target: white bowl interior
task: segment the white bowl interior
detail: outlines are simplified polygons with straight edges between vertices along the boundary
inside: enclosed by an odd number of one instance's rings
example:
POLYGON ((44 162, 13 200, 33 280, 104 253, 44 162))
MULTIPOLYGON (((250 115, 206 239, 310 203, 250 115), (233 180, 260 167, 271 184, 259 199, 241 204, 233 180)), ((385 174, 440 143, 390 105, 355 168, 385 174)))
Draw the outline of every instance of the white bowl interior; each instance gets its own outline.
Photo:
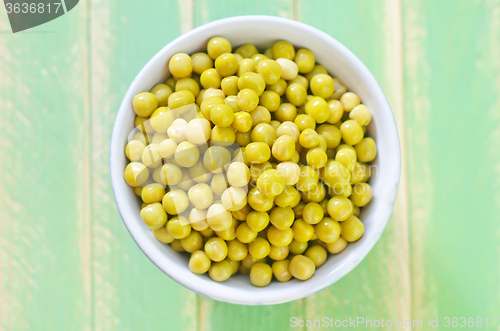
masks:
POLYGON ((312 27, 287 19, 263 16, 243 16, 225 19, 206 24, 183 35, 164 47, 141 71, 131 85, 120 107, 113 130, 110 153, 110 161, 112 184, 118 208, 126 226, 136 242, 152 262, 172 278, 189 289, 211 298, 232 303, 253 305, 281 303, 305 297, 334 283, 354 268, 369 252, 381 235, 390 216, 397 193, 400 174, 400 149, 396 125, 389 105, 380 87, 368 69, 346 48, 330 36, 312 27), (353 91, 359 95, 362 101, 372 112, 373 120, 368 129, 368 135, 377 140, 378 156, 373 164, 377 166, 370 182, 373 189, 373 200, 364 208, 360 217, 365 227, 365 235, 358 241, 348 245, 347 249, 339 255, 330 255, 324 265, 317 269, 313 277, 307 281, 292 280, 284 283, 274 281, 266 288, 257 288, 249 282, 248 276, 237 275, 222 283, 216 283, 206 275, 196 275, 190 272, 187 266, 188 257, 155 240, 150 229, 146 227, 139 215, 140 203, 133 191, 124 181, 123 172, 128 162, 124 154, 127 136, 133 128, 135 114, 132 108, 132 98, 137 93, 150 90, 154 85, 164 81, 169 77, 167 63, 172 55, 179 52, 193 53, 205 49, 208 40, 216 35, 225 36, 235 47, 247 43, 253 43, 264 50, 278 40, 288 40, 297 48, 309 48, 315 53, 317 63, 322 64, 333 76, 338 77, 353 91))

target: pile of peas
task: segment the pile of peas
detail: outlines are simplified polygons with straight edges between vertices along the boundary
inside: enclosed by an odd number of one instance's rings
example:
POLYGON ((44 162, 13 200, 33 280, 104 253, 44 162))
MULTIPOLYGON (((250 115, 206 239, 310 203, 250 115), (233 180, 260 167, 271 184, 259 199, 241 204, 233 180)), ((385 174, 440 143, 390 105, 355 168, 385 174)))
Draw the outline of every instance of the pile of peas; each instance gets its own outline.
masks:
POLYGON ((328 253, 337 254, 363 235, 364 225, 359 219, 360 211, 372 198, 372 189, 368 183, 371 173, 368 163, 374 160, 377 154, 376 141, 364 135, 372 117, 370 112, 355 93, 349 91, 339 79, 331 77, 323 66, 316 63, 313 51, 306 49, 296 50, 288 41, 278 41, 262 55, 253 44, 241 45, 233 54, 231 44, 224 37, 213 37, 208 41, 207 51, 190 55, 183 53, 174 54, 167 65, 173 77, 149 91, 140 93, 133 98, 136 131, 126 146, 126 155, 130 161, 125 170, 124 178, 143 202, 140 216, 159 242, 170 244, 175 251, 190 253, 189 268, 195 274, 207 273, 215 281, 225 281, 234 273, 249 274, 251 283, 257 286, 267 286, 274 277, 283 283, 293 278, 308 280, 325 261, 328 253))

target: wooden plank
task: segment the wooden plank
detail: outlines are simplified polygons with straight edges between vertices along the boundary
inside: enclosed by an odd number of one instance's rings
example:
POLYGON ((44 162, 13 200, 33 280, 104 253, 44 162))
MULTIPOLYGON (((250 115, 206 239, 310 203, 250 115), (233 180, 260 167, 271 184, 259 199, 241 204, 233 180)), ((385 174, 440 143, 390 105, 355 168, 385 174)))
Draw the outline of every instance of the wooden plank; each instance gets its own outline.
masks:
POLYGON ((91 300, 88 256, 89 248, 85 243, 88 218, 84 211, 88 202, 88 191, 85 187, 88 176, 85 166, 87 157, 85 134, 88 128, 85 104, 86 95, 85 76, 87 68, 86 47, 86 11, 76 9, 72 13, 25 32, 12 34, 3 10, 0 19, 0 121, 3 125, 0 131, 0 236, 0 330, 23 330, 34 329, 59 330, 89 330, 91 326, 91 300))
POLYGON ((233 1, 227 0, 193 0, 194 6, 194 25, 197 26, 219 19, 227 17, 246 15, 270 15, 290 17, 293 6, 292 0, 281 0, 275 1, 257 0, 249 2, 242 0, 237 0, 233 1))
MULTIPOLYGON (((289 303, 271 306, 240 306, 218 302, 204 297, 200 297, 200 330, 232 330, 237 326, 238 330, 289 330, 290 317, 294 316, 300 319, 304 319, 304 299, 289 303)), ((215 20, 232 16, 257 14, 262 15, 274 15, 296 19, 296 5, 294 1, 282 0, 271 2, 264 0, 259 0, 251 2, 240 0, 194 0, 194 22, 196 26, 215 20)))
POLYGON ((417 317, 436 316, 481 317, 496 316, 500 310, 499 289, 500 264, 498 259, 500 226, 499 206, 500 110, 500 1, 421 1, 404 1, 404 26, 405 104, 408 141, 408 176, 410 192, 410 219, 413 285, 413 314, 417 317))
POLYGON ((163 274, 142 252, 134 242, 122 222, 116 208, 110 185, 108 161, 110 136, 116 113, 123 97, 133 79, 150 58, 165 45, 186 30, 184 19, 186 9, 176 3, 158 2, 153 8, 140 2, 133 2, 92 0, 89 4, 90 19, 89 24, 90 103, 91 115, 90 139, 91 147, 91 176, 92 260, 94 329, 101 330, 193 330, 197 328, 197 300, 194 293, 184 288, 163 274))
MULTIPOLYGON (((364 260, 348 275, 332 286, 306 299, 307 305, 306 315, 308 319, 320 319, 325 316, 341 320, 362 316, 371 319, 390 319, 394 321, 410 318, 410 283, 406 200, 405 163, 403 163, 403 180, 394 212, 380 240, 364 260)), ((326 32, 341 42, 357 55, 369 68, 383 88, 396 116, 400 130, 400 134, 404 139, 402 96, 402 77, 401 24, 400 5, 398 1, 386 0, 365 2, 319 1, 300 1, 301 20, 326 32), (317 16, 317 8, 322 8, 328 15, 317 16)), ((310 328, 314 330, 321 328, 310 328)))

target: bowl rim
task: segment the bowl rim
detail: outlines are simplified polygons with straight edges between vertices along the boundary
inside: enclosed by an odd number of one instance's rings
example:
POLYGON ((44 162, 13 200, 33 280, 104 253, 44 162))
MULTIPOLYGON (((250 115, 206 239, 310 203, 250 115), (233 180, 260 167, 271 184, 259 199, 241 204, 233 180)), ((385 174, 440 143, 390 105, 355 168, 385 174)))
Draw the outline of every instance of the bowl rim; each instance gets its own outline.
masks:
POLYGON ((135 242, 150 261, 169 277, 188 289, 209 298, 224 302, 245 305, 260 305, 264 303, 250 301, 244 298, 235 298, 230 295, 208 290, 201 287, 194 288, 193 283, 187 281, 175 273, 161 266, 159 262, 148 250, 129 228, 128 224, 128 215, 122 213, 120 206, 122 202, 115 189, 119 179, 123 180, 122 173, 118 174, 114 171, 115 147, 118 143, 117 133, 118 129, 124 122, 123 115, 127 110, 127 101, 135 88, 150 69, 161 58, 162 54, 176 47, 192 37, 205 30, 221 25, 241 24, 259 21, 264 21, 301 29, 307 33, 317 35, 323 39, 328 39, 344 59, 352 63, 372 87, 376 89, 373 94, 378 95, 385 109, 389 110, 396 138, 395 145, 397 146, 395 162, 396 172, 394 178, 396 185, 394 195, 390 202, 390 209, 381 227, 370 238, 370 242, 366 245, 364 250, 357 252, 357 257, 341 265, 337 273, 333 273, 323 279, 319 287, 311 287, 312 290, 286 296, 286 295, 266 300, 266 305, 277 304, 288 302, 307 297, 335 283, 354 269, 374 247, 386 227, 393 210, 399 188, 401 172, 401 149, 399 135, 393 112, 381 87, 373 75, 360 59, 345 46, 328 34, 304 23, 285 18, 265 15, 244 15, 230 17, 217 20, 204 24, 179 36, 160 49, 144 66, 136 76, 130 85, 123 99, 116 116, 112 131, 110 143, 110 174, 113 192, 118 210, 125 226, 135 242))

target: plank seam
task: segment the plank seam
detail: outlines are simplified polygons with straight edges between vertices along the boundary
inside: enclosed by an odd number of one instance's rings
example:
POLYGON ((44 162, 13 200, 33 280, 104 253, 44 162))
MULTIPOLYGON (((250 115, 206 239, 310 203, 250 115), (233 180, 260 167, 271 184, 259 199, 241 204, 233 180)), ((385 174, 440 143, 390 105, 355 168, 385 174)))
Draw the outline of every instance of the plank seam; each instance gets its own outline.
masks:
MULTIPOLYGON (((87 113, 87 122, 86 139, 87 143, 86 146, 85 161, 90 172, 91 158, 89 144, 91 144, 92 129, 90 124, 92 119, 91 102, 91 93, 92 89, 91 76, 91 50, 92 46, 91 39, 91 19, 90 15, 91 11, 91 1, 87 1, 85 4, 86 25, 87 41, 86 46, 87 65, 86 72, 87 78, 86 85, 87 91, 85 101, 85 109, 87 113)), ((88 219, 86 223, 88 227, 87 231, 88 259, 88 265, 90 277, 89 280, 89 313, 90 325, 92 330, 96 330, 95 315, 95 309, 94 294, 95 288, 94 283, 93 260, 92 233, 93 229, 92 220, 92 205, 91 201, 92 183, 92 178, 89 173, 85 179, 88 185, 87 204, 87 215, 88 219)))
POLYGON ((67 13, 67 8, 66 7, 65 0, 61 0, 61 3, 63 7, 64 13, 67 13))
POLYGON ((401 153, 401 168, 399 192, 398 207, 402 216, 401 222, 403 223, 403 228, 405 237, 404 246, 405 259, 408 263, 405 267, 407 276, 405 280, 409 297, 404 298, 409 309, 409 317, 413 319, 412 288, 412 275, 410 271, 410 261, 409 244, 410 240, 409 223, 409 210, 408 205, 409 193, 407 183, 407 165, 406 142, 405 110, 404 108, 405 102, 404 65, 403 61, 404 57, 403 24, 403 9, 402 0, 395 0, 396 11, 398 16, 396 20, 397 27, 396 42, 398 48, 397 53, 397 76, 396 91, 395 95, 397 96, 396 103, 396 117, 399 133, 401 153))

